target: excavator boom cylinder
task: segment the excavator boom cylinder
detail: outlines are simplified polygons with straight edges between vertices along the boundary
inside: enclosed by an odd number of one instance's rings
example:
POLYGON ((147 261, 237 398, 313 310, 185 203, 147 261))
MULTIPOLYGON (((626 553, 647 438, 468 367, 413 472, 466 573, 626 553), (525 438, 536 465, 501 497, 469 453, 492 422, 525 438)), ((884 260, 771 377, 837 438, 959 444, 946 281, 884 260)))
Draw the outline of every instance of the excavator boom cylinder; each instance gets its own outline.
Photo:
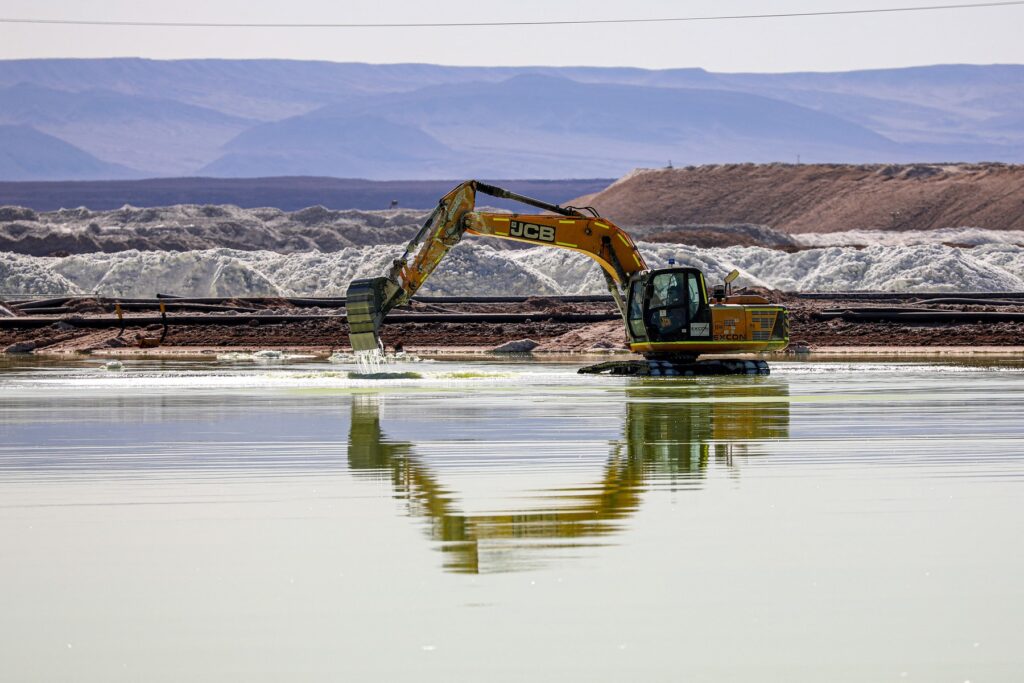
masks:
POLYGON ((475 181, 476 191, 498 198, 508 199, 566 216, 577 216, 581 214, 575 210, 546 202, 533 198, 502 188, 477 181, 475 181))

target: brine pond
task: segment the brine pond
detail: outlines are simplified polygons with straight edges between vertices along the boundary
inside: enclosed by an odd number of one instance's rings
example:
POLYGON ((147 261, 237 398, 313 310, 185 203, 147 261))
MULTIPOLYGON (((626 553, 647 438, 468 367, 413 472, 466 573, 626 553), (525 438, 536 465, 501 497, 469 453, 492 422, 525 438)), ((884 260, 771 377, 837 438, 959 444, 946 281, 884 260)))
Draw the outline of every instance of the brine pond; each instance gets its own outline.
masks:
POLYGON ((1024 364, 1010 361, 774 362, 771 377, 652 379, 580 376, 577 363, 442 361, 389 365, 390 379, 351 379, 354 367, 313 360, 124 360, 120 370, 92 357, 74 361, 8 357, 0 363, 0 675, 3 681, 952 681, 1024 681, 1024 364))

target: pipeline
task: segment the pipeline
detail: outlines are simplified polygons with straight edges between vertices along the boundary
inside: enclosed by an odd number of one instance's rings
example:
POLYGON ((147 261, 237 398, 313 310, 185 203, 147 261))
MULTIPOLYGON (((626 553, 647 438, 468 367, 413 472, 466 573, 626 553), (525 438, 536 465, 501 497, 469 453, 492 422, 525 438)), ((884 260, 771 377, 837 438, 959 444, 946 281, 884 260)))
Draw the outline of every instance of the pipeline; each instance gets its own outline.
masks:
MULTIPOLYGON (((123 321, 117 317, 26 317, 0 318, 0 329, 37 328, 59 323, 84 328, 133 327, 153 325, 237 326, 250 324, 254 321, 260 325, 325 321, 347 322, 346 315, 278 314, 254 315, 193 315, 124 317, 123 321)), ((617 313, 597 314, 535 312, 531 313, 501 314, 481 313, 447 314, 428 313, 420 314, 398 314, 389 316, 385 324, 425 323, 478 323, 503 324, 541 322, 554 322, 582 324, 622 319, 617 313)))
POLYGON ((816 313, 811 316, 821 320, 841 319, 852 322, 882 322, 926 324, 931 323, 958 324, 976 324, 1014 322, 1024 322, 1024 312, 955 311, 935 310, 902 310, 888 311, 884 310, 874 311, 861 309, 855 310, 833 311, 816 313))

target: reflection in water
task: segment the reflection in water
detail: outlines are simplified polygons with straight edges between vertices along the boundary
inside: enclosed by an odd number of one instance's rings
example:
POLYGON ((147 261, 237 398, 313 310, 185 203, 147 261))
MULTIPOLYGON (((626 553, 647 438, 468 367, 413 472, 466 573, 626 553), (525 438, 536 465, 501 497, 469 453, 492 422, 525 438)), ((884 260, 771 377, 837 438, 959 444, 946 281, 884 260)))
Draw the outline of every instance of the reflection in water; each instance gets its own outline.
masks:
POLYGON ((789 407, 788 384, 754 379, 741 384, 691 386, 681 397, 679 387, 628 387, 625 426, 625 457, 620 460, 625 465, 641 471, 629 480, 641 484, 643 476, 695 479, 703 475, 712 457, 722 464, 732 466, 734 456, 749 454, 749 442, 789 438, 789 407))
POLYGON ((644 490, 662 481, 678 488, 698 487, 711 461, 734 468, 734 455, 749 455, 751 442, 789 438, 789 394, 786 382, 744 378, 743 383, 658 385, 642 381, 626 388, 623 440, 613 442, 601 479, 592 486, 544 492, 549 507, 496 514, 466 514, 458 510, 453 498, 422 459, 417 458, 413 443, 388 441, 381 429, 377 397, 353 396, 348 452, 349 467, 356 473, 389 474, 397 496, 408 501, 410 515, 428 520, 430 537, 441 544, 447 570, 458 572, 510 571, 530 565, 508 554, 531 549, 595 545, 598 538, 614 533, 638 507, 644 490), (485 567, 481 557, 482 544, 489 550, 485 567))

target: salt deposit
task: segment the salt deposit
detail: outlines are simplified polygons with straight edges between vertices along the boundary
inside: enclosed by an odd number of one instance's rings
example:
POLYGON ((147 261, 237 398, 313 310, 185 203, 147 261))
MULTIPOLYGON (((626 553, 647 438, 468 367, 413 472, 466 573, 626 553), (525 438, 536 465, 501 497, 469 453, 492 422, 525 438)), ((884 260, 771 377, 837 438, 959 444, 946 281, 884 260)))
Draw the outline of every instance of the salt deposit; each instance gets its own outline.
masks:
POLYGON ((19 207, 0 207, 0 250, 37 255, 117 252, 132 249, 151 251, 187 251, 222 247, 245 250, 265 249, 286 253, 314 250, 335 250, 347 246, 406 242, 416 233, 428 212, 403 209, 381 211, 331 210, 317 206, 293 212, 286 212, 271 208, 244 209, 227 205, 177 205, 157 208, 138 208, 127 206, 115 211, 92 211, 83 208, 39 213, 19 207))
POLYGON ((253 360, 252 354, 240 352, 227 352, 216 355, 218 361, 234 362, 241 361, 249 361, 253 360))
MULTIPOLYGON (((993 264, 985 257, 1006 256, 1004 252, 969 250, 933 244, 895 247, 873 246, 860 250, 847 247, 834 247, 808 250, 790 254, 761 249, 743 249, 731 248, 716 250, 743 272, 754 273, 773 288, 791 291, 842 291, 863 290, 898 291, 1024 291, 1024 269, 1020 260, 1006 260, 1008 268, 993 264)), ((1018 247, 1007 247, 1023 255, 1024 251, 1018 247)))
POLYGON ((252 353, 242 352, 227 352, 216 355, 218 361, 235 362, 269 362, 287 360, 306 359, 315 357, 307 354, 287 354, 279 350, 273 349, 256 351, 252 353))
MULTIPOLYGON (((988 244, 1011 244, 1024 245, 1024 231, 1016 230, 991 230, 967 227, 931 230, 895 231, 869 230, 853 230, 829 233, 809 233, 788 235, 790 239, 798 245, 808 247, 847 246, 866 246, 877 245, 898 246, 929 244, 946 244, 974 246, 988 244)), ((769 243, 763 246, 774 246, 769 243)))
POLYGON ((50 292, 61 293, 81 292, 78 284, 61 276, 54 270, 55 260, 31 257, 10 253, 0 253, 0 294, 44 294, 50 292))
MULTIPOLYGON (((158 293, 194 296, 343 296, 351 279, 383 274, 399 251, 393 244, 344 248, 338 251, 283 254, 265 251, 238 251, 224 248, 181 252, 138 252, 81 254, 63 258, 0 254, 0 293, 50 295, 98 293, 107 296, 151 297, 158 293)), ((937 243, 860 248, 834 246, 789 253, 758 247, 733 247, 701 249, 683 245, 640 242, 640 248, 651 267, 664 267, 672 257, 678 264, 698 267, 716 282, 734 268, 741 270, 740 284, 788 290, 989 291, 1024 291, 1024 247, 1008 243, 986 244, 969 250, 937 243)), ((606 291, 599 269, 590 259, 570 251, 554 249, 497 250, 479 241, 458 244, 420 292, 427 295, 529 295, 598 294, 606 291)))

